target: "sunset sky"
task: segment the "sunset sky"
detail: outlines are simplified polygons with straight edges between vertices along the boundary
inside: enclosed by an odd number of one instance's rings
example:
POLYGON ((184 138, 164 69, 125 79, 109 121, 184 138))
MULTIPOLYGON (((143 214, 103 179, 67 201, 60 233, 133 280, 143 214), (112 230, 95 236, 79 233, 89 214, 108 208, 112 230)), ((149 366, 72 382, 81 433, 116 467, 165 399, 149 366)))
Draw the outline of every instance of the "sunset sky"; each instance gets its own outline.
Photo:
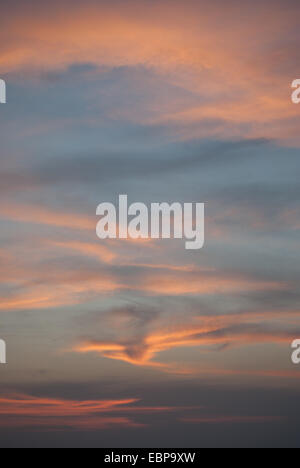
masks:
POLYGON ((300 367, 291 363, 291 342, 300 337, 300 187, 299 182, 300 106, 291 102, 291 83, 300 76, 300 0, 65 0, 39 1, 1 0, 0 77, 7 82, 7 104, 0 106, 1 165, 0 170, 0 336, 7 344, 7 365, 0 365, 0 446, 145 447, 284 446, 299 446, 300 367), (119 194, 128 194, 129 202, 197 202, 206 204, 205 247, 199 251, 185 251, 184 240, 101 240, 96 237, 96 207, 103 202, 117 203, 119 194))

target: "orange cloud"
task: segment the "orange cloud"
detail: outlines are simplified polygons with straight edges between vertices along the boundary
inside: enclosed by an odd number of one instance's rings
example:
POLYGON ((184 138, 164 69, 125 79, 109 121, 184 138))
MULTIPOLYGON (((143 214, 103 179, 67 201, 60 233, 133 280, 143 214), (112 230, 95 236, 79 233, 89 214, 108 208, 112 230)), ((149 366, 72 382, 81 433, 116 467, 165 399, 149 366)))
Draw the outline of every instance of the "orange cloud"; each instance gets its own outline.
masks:
MULTIPOLYGON (((0 278, 2 282, 10 285, 13 291, 1 294, 0 310, 16 310, 45 308, 76 304, 100 298, 104 295, 125 291, 141 292, 149 296, 209 295, 248 291, 253 292, 258 291, 288 290, 288 284, 260 279, 236 273, 215 270, 211 268, 202 268, 192 264, 166 264, 161 262, 161 255, 159 255, 159 262, 155 264, 155 256, 152 263, 144 262, 142 255, 149 256, 143 248, 157 249, 159 254, 164 244, 150 239, 140 243, 135 240, 109 240, 105 242, 73 241, 60 240, 55 230, 55 239, 37 239, 25 249, 18 245, 19 252, 6 251, 0 253, 4 262, 8 266, 2 272, 0 278), (49 259, 70 256, 74 253, 100 261, 99 270, 94 266, 89 267, 88 262, 75 268, 62 266, 60 262, 47 264, 49 259), (130 269, 131 274, 126 276, 126 268, 130 269), (37 262, 36 251, 39 247, 37 262), (139 252, 134 248, 140 246, 139 252), (105 268, 109 264, 109 269, 105 268)), ((51 227, 58 227, 95 233, 96 217, 58 212, 39 205, 6 204, 3 200, 0 204, 0 216, 23 223, 36 223, 51 227)))
POLYGON ((124 405, 129 405, 138 401, 137 399, 114 400, 80 401, 61 400, 45 398, 37 398, 25 395, 19 395, 15 397, 0 397, 0 414, 8 414, 31 415, 33 411, 42 416, 60 415, 73 416, 84 414, 85 415, 97 412, 102 412, 109 411, 116 407, 124 405))
POLYGON ((296 77, 291 75, 291 68, 296 74, 297 52, 291 44, 290 31, 297 30, 298 8, 283 9, 279 2, 271 7, 265 2, 257 3, 255 7, 242 3, 237 10, 233 2, 227 3, 226 8, 217 1, 208 2, 190 0, 184 4, 178 1, 154 3, 131 1, 117 7, 87 2, 83 7, 66 2, 61 6, 68 9, 67 17, 56 4, 37 10, 34 16, 22 9, 12 15, 14 21, 7 20, 0 32, 1 55, 0 62, 1 69, 7 72, 34 69, 51 70, 63 69, 75 63, 89 62, 101 67, 99 73, 105 72, 105 67, 144 67, 152 70, 169 84, 194 94, 193 103, 173 97, 162 105, 161 99, 152 97, 146 104, 146 108, 111 108, 107 115, 146 124, 163 124, 173 130, 174 138, 221 137, 274 138, 290 143, 299 143, 298 128, 299 109, 290 103, 291 81, 296 77))
MULTIPOLYGON (((54 210, 45 206, 34 204, 11 203, 3 200, 0 204, 0 216, 5 219, 22 223, 26 223, 64 228, 87 231, 93 233, 96 231, 97 217, 93 214, 87 216, 80 213, 70 213, 54 210)), ((108 242, 112 245, 120 245, 126 243, 137 245, 154 248, 155 242, 151 238, 147 239, 130 239, 118 239, 108 242)), ((101 247, 97 250, 93 249, 92 244, 73 242, 63 246, 75 250, 87 253, 93 253, 100 256, 101 247)), ((104 258, 104 251, 108 262, 108 256, 114 256, 114 254, 103 247, 102 252, 102 261, 104 258)))
POLYGON ((158 413, 175 413, 179 411, 194 409, 192 407, 148 406, 137 405, 139 399, 101 400, 92 400, 80 401, 60 399, 37 397, 16 394, 8 397, 0 396, 0 427, 24 427, 52 429, 71 429, 90 430, 117 427, 133 428, 146 426, 145 424, 136 421, 132 418, 137 415, 144 415, 158 413))
POLYGON ((170 328, 162 328, 150 331, 144 335, 128 341, 102 341, 92 340, 81 343, 73 348, 73 351, 80 353, 97 353, 106 358, 122 361, 136 366, 151 367, 170 373, 187 375, 191 374, 226 375, 239 375, 286 378, 299 378, 299 373, 285 370, 280 371, 260 370, 254 372, 246 370, 216 369, 197 369, 181 367, 172 363, 166 363, 157 360, 159 355, 166 351, 180 348, 216 346, 248 346, 257 343, 289 344, 295 333, 295 326, 285 328, 273 321, 273 313, 267 321, 265 314, 260 319, 264 318, 264 322, 259 320, 259 314, 255 317, 250 314, 240 315, 232 315, 217 317, 207 317, 191 320, 185 325, 181 324, 170 328), (257 322, 252 321, 257 318, 257 322))
MULTIPOLYGON (((118 271, 112 272, 90 270, 86 268, 79 268, 73 271, 58 268, 54 266, 48 270, 41 269, 37 266, 32 268, 24 266, 16 269, 12 266, 11 275, 11 282, 16 288, 13 293, 1 296, 0 310, 14 310, 46 308, 78 304, 99 299, 106 295, 124 291, 132 291, 145 293, 149 296, 209 295, 214 294, 222 294, 230 292, 288 290, 287 285, 275 282, 257 281, 251 279, 244 279, 224 273, 215 272, 208 277, 208 273, 197 270, 189 276, 183 265, 182 271, 175 269, 176 274, 173 274, 172 268, 166 270, 164 275, 155 273, 156 267, 145 268, 144 273, 139 273, 139 268, 136 264, 137 271, 134 277, 119 276, 118 271)), ((126 267, 126 264, 121 263, 121 266, 126 267)))
POLYGON ((146 275, 145 279, 141 287, 142 290, 151 294, 166 295, 204 294, 224 293, 229 291, 233 292, 242 291, 253 291, 280 290, 286 289, 287 285, 277 282, 259 281, 239 275, 234 275, 227 273, 221 274, 217 272, 213 273, 203 272, 199 270, 185 275, 167 273, 163 275, 158 274, 154 275, 146 275))
POLYGON ((109 416, 109 413, 123 406, 129 406, 136 402, 136 399, 118 400, 80 401, 61 400, 46 398, 37 398, 25 395, 18 395, 11 397, 0 397, 0 427, 44 427, 49 429, 53 428, 86 429, 88 430, 115 427, 139 427, 141 425, 126 417, 113 416, 109 416))
POLYGON ((33 430, 77 430, 86 431, 118 428, 144 428, 148 423, 138 421, 143 415, 143 421, 147 421, 148 415, 159 414, 172 414, 178 421, 189 424, 216 423, 260 423, 277 420, 277 417, 253 416, 224 416, 196 415, 204 408, 200 406, 141 406, 138 399, 102 400, 88 400, 82 401, 40 397, 18 394, 7 397, 0 395, 0 428, 27 428, 33 430), (182 412, 185 416, 179 416, 182 412), (190 412, 194 415, 189 416, 190 412))
POLYGON ((77 214, 69 214, 64 212, 54 211, 46 207, 35 205, 16 204, 4 202, 0 203, 0 213, 1 217, 11 220, 26 223, 40 224, 44 225, 83 230, 95 231, 95 217, 84 216, 77 214))
POLYGON ((63 249, 68 249, 73 250, 80 253, 84 255, 90 256, 94 258, 98 258, 102 262, 110 264, 117 258, 116 254, 106 247, 102 245, 83 242, 69 241, 71 242, 53 242, 53 246, 59 247, 63 249))

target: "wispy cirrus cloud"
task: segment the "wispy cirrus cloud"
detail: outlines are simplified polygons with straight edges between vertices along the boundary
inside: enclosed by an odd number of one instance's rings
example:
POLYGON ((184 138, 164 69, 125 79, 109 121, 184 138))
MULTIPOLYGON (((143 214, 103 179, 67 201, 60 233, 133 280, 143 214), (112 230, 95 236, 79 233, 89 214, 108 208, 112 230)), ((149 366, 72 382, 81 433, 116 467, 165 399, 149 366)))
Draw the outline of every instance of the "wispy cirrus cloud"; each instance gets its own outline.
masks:
POLYGON ((110 415, 110 413, 114 413, 114 409, 132 405, 138 400, 100 401, 72 401, 38 397, 34 397, 26 395, 14 395, 16 396, 0 397, 0 412, 1 416, 0 426, 10 428, 25 428, 27 427, 51 430, 52 428, 57 430, 62 429, 77 430, 75 429, 88 430, 110 428, 117 426, 130 428, 141 426, 130 418, 116 415, 110 415))
MULTIPOLYGON (((298 109, 290 102, 290 85, 296 71, 297 56, 297 19, 298 5, 290 0, 291 8, 284 8, 282 2, 275 2, 271 10, 268 3, 255 1, 255 7, 244 4, 237 9, 234 1, 228 2, 226 14, 220 15, 221 8, 218 0, 211 2, 189 0, 184 6, 179 2, 152 3, 131 1, 114 8, 105 2, 86 2, 84 6, 72 3, 67 19, 61 12, 61 7, 54 3, 44 8, 36 8, 34 16, 21 8, 12 22, 8 20, 1 30, 1 68, 10 74, 31 68, 52 71, 63 70, 77 63, 87 62, 99 69, 98 74, 105 73, 105 68, 128 67, 133 70, 142 67, 153 72, 170 86, 178 86, 178 92, 166 100, 155 79, 147 84, 142 101, 137 99, 134 106, 111 104, 106 110, 106 116, 110 118, 143 123, 148 126, 158 125, 164 127, 177 138, 188 139, 199 137, 269 137, 288 144, 298 144, 297 122, 299 115, 298 109), (180 99, 180 92, 193 94, 194 99, 180 99), (276 40, 279 28, 281 36, 280 41, 276 40)), ((67 8, 71 4, 67 1, 62 4, 67 8)), ((94 104, 98 94, 91 97, 94 104)), ((91 73, 97 74, 97 70, 92 69, 91 73)))
MULTIPOLYGON (((14 256, 10 258, 9 265, 1 282, 8 287, 0 294, 1 300, 0 310, 14 310, 46 308, 78 304, 98 300, 108 295, 116 295, 121 292, 140 294, 150 297, 211 296, 215 294, 268 293, 277 292, 287 293, 293 290, 293 285, 288 282, 261 277, 257 278, 252 274, 245 273, 223 269, 201 267, 191 264, 173 264, 168 265, 160 263, 145 263, 138 258, 130 257, 120 251, 118 245, 114 249, 113 242, 107 247, 93 243, 73 241, 45 241, 27 249, 24 257, 20 259, 14 256), (33 253, 39 248, 39 260, 33 260, 28 249, 33 253), (74 267, 79 258, 83 258, 79 266, 74 267)), ((157 252, 159 258, 160 248, 157 252)))
POLYGON ((0 428, 26 428, 46 430, 72 430, 89 431, 97 429, 129 428, 141 428, 147 426, 147 415, 172 413, 176 416, 185 411, 190 411, 201 408, 188 407, 141 405, 139 399, 99 400, 75 400, 41 397, 37 397, 25 394, 15 394, 8 396, 0 396, 0 428))
MULTIPOLYGON (((293 324, 283 326, 282 323, 277 323, 273 314, 268 318, 264 313, 259 317, 252 314, 231 314, 217 317, 212 316, 186 319, 187 323, 183 323, 163 328, 160 322, 154 321, 155 326, 138 332, 130 337, 113 341, 101 341, 96 339, 83 341, 72 349, 78 353, 95 353, 109 359, 123 361, 136 366, 156 368, 169 373, 197 374, 202 371, 198 369, 181 368, 175 363, 165 362, 163 358, 163 352, 183 348, 204 348, 209 347, 214 350, 218 347, 227 349, 233 346, 241 348, 255 344, 267 343, 280 345, 289 343, 297 333, 293 324)), ((242 374, 251 375, 251 371, 223 369, 211 369, 203 368, 202 373, 219 375, 242 374)), ((285 371, 272 373, 270 370, 269 376, 289 376, 285 371)), ((268 372, 258 371, 253 374, 268 376, 268 372)), ((293 377, 299 377, 299 373, 293 373, 293 377)))
POLYGON ((48 431, 84 431, 126 429, 141 429, 154 424, 153 416, 160 415, 171 420, 186 424, 218 424, 266 423, 282 419, 275 416, 222 415, 211 414, 210 409, 202 406, 168 406, 142 405, 139 399, 101 400, 74 400, 44 397, 37 397, 25 394, 13 394, 9 396, 1 395, 0 400, 0 428, 13 429, 20 429, 48 431))

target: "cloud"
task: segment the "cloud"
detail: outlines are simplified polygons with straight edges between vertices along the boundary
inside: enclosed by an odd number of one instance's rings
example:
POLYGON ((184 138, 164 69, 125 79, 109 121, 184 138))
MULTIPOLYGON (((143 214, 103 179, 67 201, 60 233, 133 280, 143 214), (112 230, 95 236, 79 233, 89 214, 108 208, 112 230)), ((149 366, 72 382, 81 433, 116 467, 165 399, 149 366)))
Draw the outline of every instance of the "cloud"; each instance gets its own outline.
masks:
POLYGON ((77 214, 68 214, 64 212, 54 211, 46 207, 39 205, 27 205, 20 203, 6 203, 2 202, 0 206, 0 213, 2 217, 7 219, 25 223, 42 224, 53 226, 83 230, 88 230, 90 231, 95 230, 95 222, 93 216, 81 216, 77 214))
POLYGON ((116 426, 129 427, 139 427, 140 425, 126 417, 110 416, 108 415, 124 405, 128 406, 130 412, 130 406, 138 400, 100 401, 76 401, 58 400, 18 395, 14 397, 0 398, 0 413, 2 416, 0 426, 9 427, 27 427, 65 429, 77 429, 86 430, 110 428, 116 426))
POLYGON ((136 399, 110 400, 73 400, 32 396, 25 394, 14 394, 8 397, 3 394, 0 398, 0 428, 40 431, 80 431, 111 430, 145 428, 149 425, 148 421, 153 425, 153 414, 162 415, 165 419, 169 414, 176 421, 186 424, 229 424, 264 423, 281 420, 281 418, 274 416, 213 415, 209 414, 209 410, 199 406, 158 406, 152 405, 144 406, 136 399))
MULTIPOLYGON (((260 295, 265 303, 276 300, 285 308, 285 302, 294 300, 294 281, 267 272, 263 274, 257 268, 252 272, 239 266, 235 268, 200 266, 174 254, 172 242, 167 249, 165 242, 150 240, 108 240, 107 242, 91 241, 89 234, 95 233, 96 216, 85 215, 81 212, 56 210, 39 204, 8 203, 3 200, 0 204, 1 218, 20 223, 24 227, 27 223, 32 233, 33 226, 44 226, 48 230, 34 236, 35 241, 22 239, 22 243, 10 241, 2 255, 7 267, 0 277, 4 287, 0 292, 1 300, 0 310, 16 310, 45 308, 78 304, 98 299, 104 296, 124 292, 136 295, 144 294, 148 297, 164 297, 230 295, 256 295, 258 302, 260 295), (169 262, 170 254, 174 260, 169 262), (40 255, 36 256, 37 248, 40 255), (71 231, 66 234, 65 229, 71 231)), ((213 225, 218 226, 219 220, 212 219, 213 225)))
POLYGON ((189 411, 194 409, 193 407, 151 406, 144 406, 140 404, 138 399, 102 400, 72 400, 30 396, 30 395, 15 394, 8 396, 0 396, 0 428, 29 428, 47 430, 71 430, 90 431, 98 429, 129 428, 141 428, 146 426, 147 424, 136 421, 137 416, 144 416, 147 420, 147 415, 173 413, 178 413, 186 410, 189 411))
POLYGON ((0 398, 0 410, 1 418, 0 427, 15 428, 19 427, 23 428, 30 427, 42 429, 50 429, 78 430, 108 429, 117 426, 126 427, 128 428, 141 426, 129 418, 109 415, 117 408, 119 408, 123 405, 130 406, 138 400, 94 401, 78 401, 58 400, 47 398, 41 398, 24 395, 15 395, 17 396, 3 397, 0 398))
POLYGON ((300 197, 299 185, 295 184, 290 179, 290 183, 270 181, 266 183, 257 183, 228 187, 219 191, 215 196, 215 200, 219 206, 218 213, 213 221, 215 225, 227 229, 247 224, 248 229, 252 232, 264 232, 268 231, 278 235, 281 232, 291 232, 299 229, 300 197), (223 201, 218 203, 217 200, 223 201))
MULTIPOLYGON (((121 292, 137 295, 143 294, 150 298, 161 297, 202 296, 249 293, 257 294, 271 292, 284 294, 292 291, 292 285, 286 282, 265 278, 235 271, 199 267, 192 264, 167 265, 158 263, 152 258, 152 263, 145 263, 127 252, 123 254, 118 241, 114 246, 114 241, 109 242, 107 246, 94 243, 71 241, 55 241, 43 239, 41 243, 37 242, 23 251, 20 257, 12 256, 2 279, 3 285, 7 285, 0 294, 1 298, 0 310, 20 310, 46 308, 78 304, 99 300, 108 295, 116 295, 121 292), (39 258, 31 257, 29 251, 34 254, 39 245, 39 258)), ((142 253, 147 252, 152 245, 141 243, 142 253)), ((160 250, 157 246, 157 258, 161 261, 160 250)), ((138 246, 139 242, 134 242, 132 246, 138 246)))
MULTIPOLYGON (((187 145, 181 143, 164 145, 156 150, 155 154, 144 148, 138 151, 133 148, 129 150, 125 148, 121 152, 108 150, 102 147, 96 152, 87 154, 86 149, 83 153, 75 152, 66 156, 54 156, 49 160, 35 162, 33 166, 19 167, 13 171, 0 171, 1 189, 3 194, 9 194, 14 191, 27 189, 33 191, 46 186, 60 186, 64 184, 98 184, 102 182, 141 178, 146 179, 181 173, 189 174, 197 168, 204 170, 212 168, 223 170, 224 166, 233 165, 237 163, 247 162, 249 155, 249 151, 262 150, 272 147, 271 142, 266 139, 249 139, 234 141, 203 141, 199 140, 191 142, 187 145)), ((261 160, 261 155, 255 158, 261 160)))
MULTIPOLYGON (((227 348, 233 346, 243 347, 259 343, 287 344, 291 342, 293 337, 300 334, 300 327, 297 331, 294 326, 284 325, 274 322, 272 315, 267 321, 266 316, 256 317, 257 321, 253 321, 254 317, 250 314, 240 315, 235 314, 216 317, 212 316, 197 318, 186 317, 185 322, 164 327, 161 322, 148 330, 127 339, 112 341, 89 340, 83 341, 72 349, 78 353, 96 353, 107 358, 122 361, 138 366, 156 368, 167 372, 180 373, 180 366, 172 363, 166 363, 162 360, 156 360, 163 352, 180 348, 199 347, 211 347, 215 350, 217 346, 227 348)), ((222 375, 222 370, 212 369, 203 369, 203 373, 209 373, 222 375)), ((181 372, 188 374, 195 371, 182 367, 181 372)), ((235 371, 232 373, 243 374, 243 372, 235 371)), ((246 374, 250 375, 251 371, 246 370, 246 374)), ((261 373, 266 376, 269 372, 261 373)), ((228 374, 232 372, 225 370, 228 374)), ((259 372, 253 374, 259 375, 259 372)))
MULTIPOLYGON (((288 144, 298 144, 298 108, 290 103, 290 85, 297 72, 296 64, 299 58, 297 44, 297 19, 299 7, 295 2, 289 2, 289 8, 284 8, 282 2, 275 2, 270 9, 268 2, 255 2, 255 6, 244 4, 236 8, 235 2, 228 2, 225 13, 219 1, 207 2, 190 0, 184 4, 177 2, 152 3, 131 1, 126 3, 126 9, 120 2, 117 8, 106 3, 89 1, 83 5, 66 2, 59 6, 55 3, 42 8, 35 8, 35 15, 30 14, 30 9, 10 11, 0 34, 1 54, 0 66, 7 74, 20 73, 20 70, 39 69, 54 71, 67 69, 75 63, 88 63, 98 68, 142 67, 155 73, 167 83, 194 94, 194 102, 178 99, 174 96, 160 109, 160 92, 150 94, 142 106, 112 106, 107 111, 107 117, 164 126, 179 138, 188 139, 207 135, 218 137, 273 138, 288 144), (69 8, 69 16, 62 15, 62 8, 69 8)), ((94 103, 98 97, 97 93, 93 98, 94 103)))
POLYGON ((287 284, 277 282, 258 280, 239 273, 222 272, 218 271, 212 272, 202 271, 200 269, 191 273, 187 272, 183 274, 178 274, 167 273, 163 274, 156 273, 155 275, 145 274, 137 288, 150 294, 155 295, 179 296, 192 294, 196 295, 224 293, 227 292, 270 290, 283 290, 287 288, 287 284))

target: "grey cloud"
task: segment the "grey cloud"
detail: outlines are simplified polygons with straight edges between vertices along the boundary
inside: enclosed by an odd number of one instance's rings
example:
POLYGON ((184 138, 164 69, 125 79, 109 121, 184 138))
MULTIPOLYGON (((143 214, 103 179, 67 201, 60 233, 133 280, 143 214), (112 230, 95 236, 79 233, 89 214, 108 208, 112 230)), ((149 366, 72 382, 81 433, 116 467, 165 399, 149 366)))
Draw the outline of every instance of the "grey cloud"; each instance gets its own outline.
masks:
POLYGON ((37 164, 29 171, 25 168, 20 175, 20 168, 17 173, 8 171, 0 173, 1 187, 2 192, 34 187, 39 188, 49 184, 54 185, 65 183, 99 183, 103 181, 119 180, 125 178, 132 179, 138 177, 146 178, 163 175, 189 172, 199 168, 203 169, 213 167, 217 169, 236 162, 241 163, 243 158, 248 159, 248 150, 266 146, 269 142, 260 138, 259 140, 247 140, 232 142, 197 142, 165 147, 165 149, 160 149, 160 156, 148 151, 132 151, 125 149, 120 153, 109 151, 99 151, 99 154, 81 155, 76 154, 59 158, 51 158, 51 162, 47 162, 42 165, 37 164))

